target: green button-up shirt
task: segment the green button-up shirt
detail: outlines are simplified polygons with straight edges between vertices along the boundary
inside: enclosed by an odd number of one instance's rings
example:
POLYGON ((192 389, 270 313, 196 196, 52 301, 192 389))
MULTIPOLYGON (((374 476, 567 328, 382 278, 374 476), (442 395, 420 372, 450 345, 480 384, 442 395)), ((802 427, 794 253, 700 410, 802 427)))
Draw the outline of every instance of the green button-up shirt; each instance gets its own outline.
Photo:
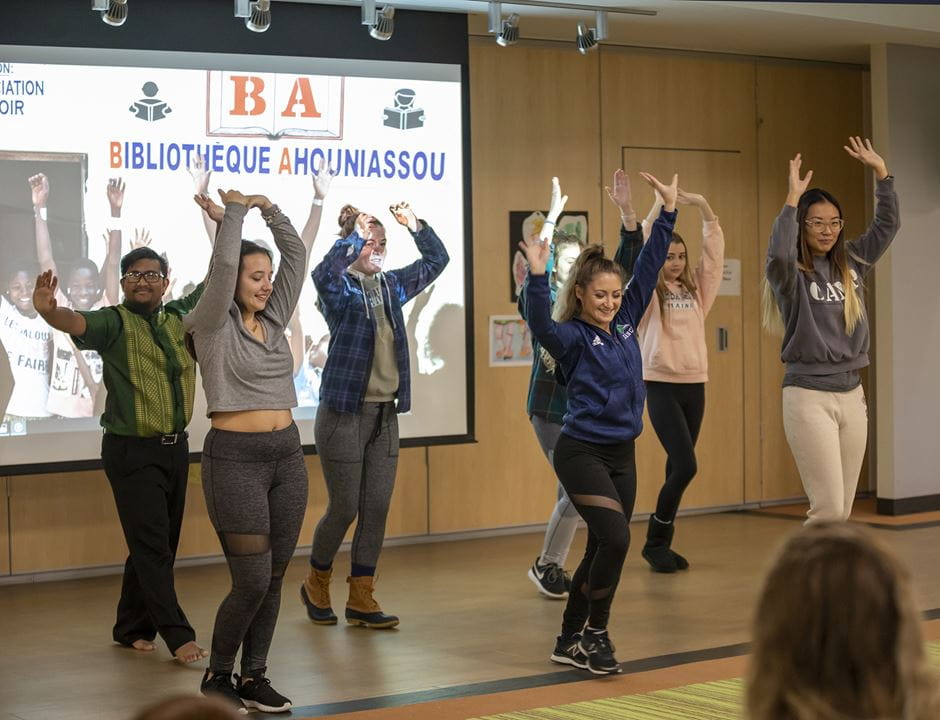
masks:
POLYGON ((87 327, 84 337, 72 337, 80 349, 96 350, 103 360, 103 380, 107 393, 101 424, 107 431, 122 435, 150 437, 184 431, 191 418, 195 386, 195 362, 186 348, 182 317, 194 308, 204 289, 201 283, 191 294, 162 306, 149 315, 136 314, 124 304, 91 311, 82 311, 87 327))

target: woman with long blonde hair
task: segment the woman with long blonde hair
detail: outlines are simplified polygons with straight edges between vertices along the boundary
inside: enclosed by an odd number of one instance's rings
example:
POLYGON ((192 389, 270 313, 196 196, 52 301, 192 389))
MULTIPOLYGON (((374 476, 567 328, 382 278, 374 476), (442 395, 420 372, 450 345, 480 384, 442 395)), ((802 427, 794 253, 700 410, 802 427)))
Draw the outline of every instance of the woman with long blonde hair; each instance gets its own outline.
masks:
POLYGON ((604 256, 603 245, 588 246, 578 258, 553 310, 546 268, 551 250, 546 238, 531 237, 521 244, 528 261, 526 319, 536 340, 555 360, 555 373, 568 390, 568 408, 554 452, 554 469, 565 491, 589 528, 585 553, 573 576, 562 625, 551 659, 605 675, 620 671, 607 630, 611 605, 630 542, 629 524, 636 496, 635 439, 641 430, 645 390, 642 380, 642 363, 635 329, 649 303, 674 227, 677 177, 667 186, 643 172, 644 179, 659 190, 666 204, 653 226, 651 237, 636 259, 634 276, 625 290, 626 274, 621 264, 604 256))
POLYGON ((751 720, 934 720, 940 716, 940 686, 926 656, 919 614, 915 605, 908 571, 867 531, 852 523, 822 522, 808 526, 784 543, 763 585, 754 620, 753 646, 746 691, 747 717, 751 720))
POLYGON ((872 223, 860 237, 849 242, 845 237, 844 221, 838 201, 827 191, 808 187, 813 171, 800 178, 802 159, 798 153, 790 162, 787 200, 774 224, 767 254, 764 312, 764 327, 783 329, 781 358, 787 367, 783 382, 783 426, 810 503, 807 522, 847 519, 851 512, 867 441, 867 410, 859 372, 868 365, 869 331, 864 302, 864 278, 891 243, 899 229, 898 199, 884 160, 874 151, 870 141, 851 136, 845 152, 875 172, 877 205, 872 223))

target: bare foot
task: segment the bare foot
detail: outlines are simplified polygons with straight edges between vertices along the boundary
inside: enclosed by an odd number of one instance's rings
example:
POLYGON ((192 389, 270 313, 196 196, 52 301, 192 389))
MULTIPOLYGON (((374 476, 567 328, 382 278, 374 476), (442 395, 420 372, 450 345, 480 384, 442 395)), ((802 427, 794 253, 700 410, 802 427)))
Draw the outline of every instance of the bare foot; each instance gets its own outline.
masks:
POLYGON ((175 652, 175 656, 176 660, 183 664, 188 664, 209 657, 209 652, 200 646, 194 641, 190 641, 179 647, 175 652))
POLYGON ((152 652, 156 650, 156 646, 153 642, 143 639, 138 639, 132 643, 131 647, 136 650, 143 652, 152 652))

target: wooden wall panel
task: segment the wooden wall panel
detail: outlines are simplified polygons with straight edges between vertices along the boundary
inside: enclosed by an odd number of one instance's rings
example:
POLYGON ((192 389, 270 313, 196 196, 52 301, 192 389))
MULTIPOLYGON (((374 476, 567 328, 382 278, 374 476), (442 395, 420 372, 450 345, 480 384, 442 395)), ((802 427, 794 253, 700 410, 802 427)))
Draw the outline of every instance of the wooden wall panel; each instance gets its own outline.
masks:
POLYGON ((11 481, 6 477, 0 477, 0 575, 4 575, 9 574, 10 570, 9 554, 10 550, 9 538, 8 511, 7 484, 11 481))
POLYGON ((516 46, 508 53, 490 41, 471 41, 470 63, 474 241, 473 246, 476 398, 476 445, 430 447, 430 532, 435 533, 546 522, 555 498, 555 477, 540 451, 525 411, 529 367, 488 368, 488 316, 517 312, 510 295, 508 272, 508 211, 515 210, 547 209, 552 176, 559 175, 563 191, 569 195, 568 208, 588 210, 590 237, 599 237, 599 158, 598 53, 580 57, 568 45, 516 46))
MULTIPOLYGON (((812 185, 828 189, 841 201, 848 236, 857 236, 866 226, 865 170, 842 150, 849 135, 863 134, 863 71, 838 66, 789 63, 768 63, 757 66, 758 145, 758 201, 761 233, 759 238, 761 258, 765 257, 771 227, 785 201, 787 190, 788 160, 800 151, 803 157, 803 170, 815 170, 812 185)), ((767 501, 803 496, 804 492, 783 431, 781 404, 781 385, 784 369, 780 359, 780 338, 764 332, 760 335, 762 467, 763 486, 762 499, 767 501)))
MULTIPOLYGON (((619 165, 631 172, 636 210, 642 219, 652 203, 652 192, 635 173, 647 169, 664 180, 679 172, 681 188, 706 195, 720 220, 726 238, 725 258, 740 260, 743 278, 753 277, 755 260, 750 241, 757 227, 756 209, 751 198, 755 180, 756 124, 754 109, 754 61, 746 59, 710 58, 653 51, 604 51, 602 69, 602 97, 604 177, 608 179, 619 165)), ((705 418, 697 450, 699 472, 683 499, 682 508, 740 505, 745 499, 745 448, 750 437, 747 410, 755 414, 755 404, 746 402, 757 393, 756 375, 745 373, 745 315, 754 314, 752 286, 742 280, 740 296, 719 296, 709 316, 706 331, 710 365, 705 418), (719 326, 729 331, 729 349, 718 353, 716 339, 719 326)), ((637 446, 638 485, 637 512, 652 512, 664 477, 665 455, 647 418, 637 446)), ((680 208, 677 230, 688 242, 691 264, 698 261, 701 245, 701 218, 696 208, 680 208)), ((612 248, 620 225, 618 209, 608 201, 604 207, 605 234, 612 248)))

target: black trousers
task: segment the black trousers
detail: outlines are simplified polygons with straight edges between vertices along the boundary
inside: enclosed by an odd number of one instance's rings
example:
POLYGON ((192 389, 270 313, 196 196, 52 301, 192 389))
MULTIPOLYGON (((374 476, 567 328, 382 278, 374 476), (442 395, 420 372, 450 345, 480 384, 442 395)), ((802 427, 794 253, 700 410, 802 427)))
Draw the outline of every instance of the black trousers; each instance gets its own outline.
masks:
POLYGON ((683 493, 697 472, 697 462, 695 454, 695 446, 702 423, 705 407, 705 383, 671 383, 647 381, 647 408, 652 425, 667 455, 664 484, 659 494, 655 514, 656 518, 667 523, 675 519, 683 493))
POLYGON ((562 634, 568 636, 581 631, 586 621, 593 629, 607 628, 611 606, 630 543, 629 522, 634 508, 636 492, 635 440, 609 445, 594 444, 575 439, 562 432, 554 449, 554 465, 557 475, 569 498, 587 524, 588 536, 584 555, 574 574, 562 624, 562 634))
POLYGON ((125 567, 113 638, 118 643, 130 645, 138 639, 153 640, 158 632, 171 652, 195 638, 195 633, 178 603, 175 591, 173 571, 184 511, 188 471, 188 444, 185 438, 172 445, 161 444, 161 438, 139 438, 105 433, 102 443, 102 456, 105 472, 110 482, 129 553, 125 567))

